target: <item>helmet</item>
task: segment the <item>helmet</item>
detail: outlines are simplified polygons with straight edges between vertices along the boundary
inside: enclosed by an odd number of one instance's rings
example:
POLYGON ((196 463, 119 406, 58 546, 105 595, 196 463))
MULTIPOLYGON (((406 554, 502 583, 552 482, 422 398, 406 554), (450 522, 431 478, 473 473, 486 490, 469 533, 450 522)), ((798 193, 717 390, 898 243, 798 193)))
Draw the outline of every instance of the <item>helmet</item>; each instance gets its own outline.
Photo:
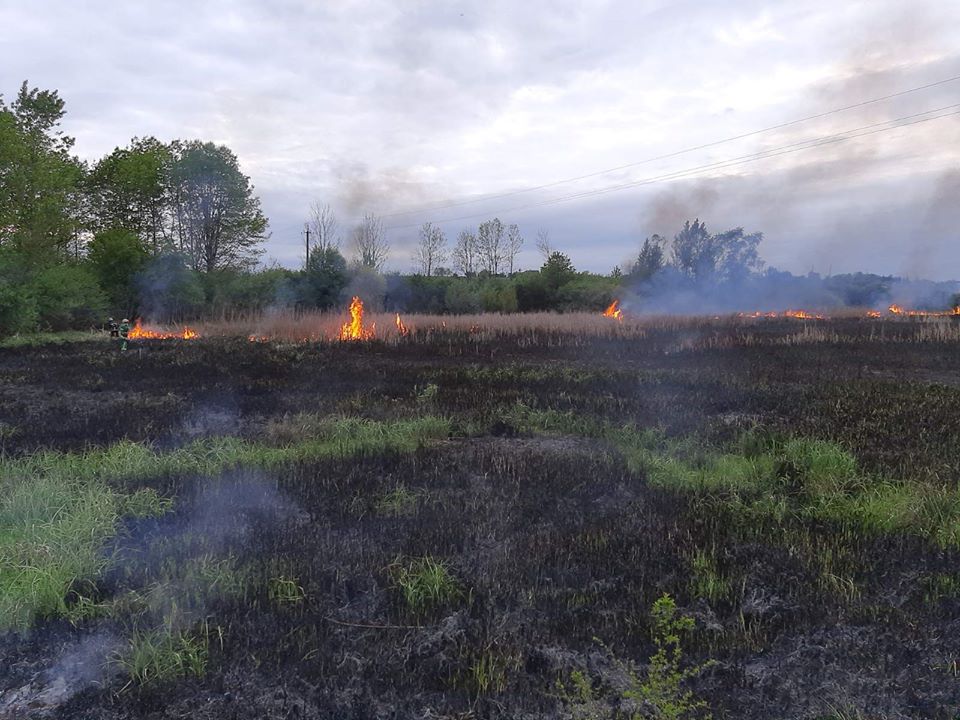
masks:
POLYGON ((129 323, 129 320, 126 318, 125 318, 121 321, 124 323, 129 323))

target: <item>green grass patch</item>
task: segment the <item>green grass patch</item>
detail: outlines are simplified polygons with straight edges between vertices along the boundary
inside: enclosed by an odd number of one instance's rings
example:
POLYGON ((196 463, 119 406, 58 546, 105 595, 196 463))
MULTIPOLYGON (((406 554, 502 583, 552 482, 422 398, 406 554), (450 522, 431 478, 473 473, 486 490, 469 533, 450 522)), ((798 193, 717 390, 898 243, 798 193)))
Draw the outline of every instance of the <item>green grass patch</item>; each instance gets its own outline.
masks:
POLYGON ((873 477, 862 471, 853 455, 835 443, 800 437, 783 439, 747 432, 727 451, 707 446, 693 437, 673 438, 656 429, 618 426, 567 412, 534 409, 518 402, 503 415, 521 431, 545 434, 577 435, 605 440, 620 450, 630 470, 644 475, 651 486, 713 498, 745 522, 782 522, 789 519, 828 521, 866 532, 917 534, 943 547, 960 547, 960 492, 955 488, 903 482, 873 477))
POLYGON ((311 425, 311 435, 280 446, 249 442, 236 438, 207 438, 164 454, 141 444, 126 442, 82 453, 42 452, 28 457, 0 460, 0 628, 26 628, 38 617, 67 614, 66 590, 77 580, 96 577, 107 561, 100 552, 105 541, 115 534, 121 518, 161 514, 171 508, 171 500, 159 497, 152 489, 124 490, 145 479, 173 475, 213 475, 235 467, 276 468, 291 463, 391 452, 412 452, 426 442, 449 436, 449 421, 429 416, 415 419, 381 423, 353 418, 327 419, 311 425))
POLYGON ((423 617, 439 609, 450 605, 464 598, 465 594, 462 585, 452 573, 445 562, 428 556, 395 562, 390 568, 391 576, 408 612, 417 617, 423 617))
POLYGON ((131 682, 142 686, 159 684, 183 677, 202 677, 206 671, 209 655, 209 630, 205 624, 201 632, 192 633, 167 627, 146 631, 135 631, 130 640, 127 649, 117 657, 118 665, 129 675, 131 682))

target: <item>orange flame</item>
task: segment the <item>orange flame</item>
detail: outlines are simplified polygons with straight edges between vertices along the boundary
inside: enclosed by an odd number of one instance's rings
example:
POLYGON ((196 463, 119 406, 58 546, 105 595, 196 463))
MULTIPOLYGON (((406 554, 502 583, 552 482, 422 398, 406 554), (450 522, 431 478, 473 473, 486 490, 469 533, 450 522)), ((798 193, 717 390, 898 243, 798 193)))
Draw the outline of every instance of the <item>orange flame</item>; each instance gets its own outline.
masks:
POLYGON ((400 336, 407 336, 410 332, 403 322, 398 312, 396 315, 395 322, 397 330, 400 336))
POLYGON ((358 296, 354 296, 351 301, 349 310, 351 319, 342 325, 339 334, 339 340, 366 340, 374 337, 375 325, 365 329, 363 322, 364 307, 362 301, 358 296))
POLYGON ((614 318, 620 321, 624 320, 622 311, 619 307, 619 300, 614 300, 607 309, 603 312, 602 316, 607 317, 614 318))
POLYGON ((180 339, 189 340, 198 339, 200 336, 198 332, 191 328, 185 327, 179 332, 165 332, 148 329, 143 327, 142 320, 138 318, 135 322, 134 326, 128 331, 128 338, 133 339, 180 339))
POLYGON ((932 311, 914 310, 906 309, 899 305, 895 304, 891 304, 888 309, 890 313, 898 316, 915 317, 939 317, 960 316, 960 306, 944 311, 932 311))
POLYGON ((803 310, 786 310, 783 314, 787 317, 802 319, 809 319, 822 320, 826 318, 823 314, 811 313, 803 310))

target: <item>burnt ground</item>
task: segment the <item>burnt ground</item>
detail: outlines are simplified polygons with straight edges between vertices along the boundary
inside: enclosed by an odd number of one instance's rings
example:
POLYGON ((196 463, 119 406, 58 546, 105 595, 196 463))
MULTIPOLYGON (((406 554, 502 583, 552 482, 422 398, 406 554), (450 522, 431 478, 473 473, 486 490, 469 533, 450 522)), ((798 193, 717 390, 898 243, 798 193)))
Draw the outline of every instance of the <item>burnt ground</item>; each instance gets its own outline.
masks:
POLYGON ((689 684, 719 718, 955 718, 960 710, 960 596, 931 590, 935 579, 960 572, 958 554, 911 535, 855 534, 819 523, 744 534, 694 496, 652 488, 612 447, 587 437, 536 438, 511 423, 507 410, 516 403, 696 437, 720 447, 746 428, 832 440, 853 452, 867 473, 956 487, 960 472, 960 351, 955 343, 895 341, 908 323, 892 323, 882 339, 853 320, 841 329, 859 342, 776 343, 797 326, 781 322, 757 323, 754 340, 742 343, 743 329, 660 330, 637 340, 542 337, 480 341, 466 337, 416 339, 403 344, 275 345, 228 340, 144 343, 122 357, 110 344, 89 343, 0 351, 0 444, 12 457, 46 448, 73 452, 126 439, 169 450, 202 436, 268 437, 299 413, 352 415, 382 420, 428 414, 451 418, 451 437, 416 451, 294 463, 270 471, 239 468, 216 477, 170 476, 137 481, 175 499, 174 511, 156 519, 128 521, 105 551, 113 561, 87 590, 119 612, 77 621, 42 619, 31 632, 0 635, 0 717, 125 718, 621 717, 636 709, 623 696, 623 659, 643 668, 652 653, 650 605, 666 592, 697 625, 685 644, 687 662, 717 661, 689 684), (115 662, 137 630, 173 609, 184 632, 204 637, 209 655, 203 676, 133 684, 115 662), (417 613, 410 610, 397 589, 396 571, 408 558, 441 558, 457 580, 460 594, 417 613), (706 548, 733 590, 708 599, 691 583, 693 556, 706 548), (586 709, 563 701, 556 685, 584 672, 603 702, 586 709), (843 582, 825 583, 816 555, 843 547, 843 582), (387 510, 382 499, 402 487, 409 502, 387 510), (276 578, 294 578, 293 598, 278 593, 276 578))

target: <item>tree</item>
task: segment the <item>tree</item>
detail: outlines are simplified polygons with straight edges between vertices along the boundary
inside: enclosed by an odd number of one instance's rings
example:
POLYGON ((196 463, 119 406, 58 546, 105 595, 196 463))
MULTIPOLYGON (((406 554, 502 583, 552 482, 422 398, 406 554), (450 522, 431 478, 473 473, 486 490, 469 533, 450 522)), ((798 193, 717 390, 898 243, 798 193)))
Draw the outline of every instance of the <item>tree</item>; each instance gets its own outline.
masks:
POLYGON ((165 241, 169 239, 168 224, 170 197, 169 183, 172 161, 170 148, 154 138, 134 139, 128 148, 118 148, 98 162, 87 179, 92 215, 92 225, 95 230, 122 229, 137 233, 154 255, 159 253, 165 241))
POLYGON ((507 233, 506 248, 505 252, 509 269, 509 274, 512 275, 514 271, 514 265, 516 256, 522 247, 524 241, 516 224, 512 224, 507 227, 507 233))
POLYGON ((637 258, 629 273, 632 280, 641 282, 648 281, 664 268, 664 251, 665 239, 657 233, 645 239, 637 258))
POLYGON ((544 262, 547 262, 554 251, 550 238, 548 230, 544 228, 539 228, 537 232, 536 248, 543 258, 544 262))
POLYGON ((8 107, 0 97, 0 246, 8 246, 28 254, 36 261, 48 262, 75 240, 79 229, 80 185, 83 174, 83 165, 69 154, 74 140, 64 135, 57 127, 64 114, 64 102, 55 91, 32 89, 24 82, 15 101, 8 107))
POLYGON ((716 272, 722 281, 731 282, 742 282, 752 273, 762 270, 763 262, 759 259, 758 247, 763 238, 762 232, 745 234, 742 227, 738 227, 714 236, 713 240, 718 254, 716 272))
POLYGON ((576 271, 569 257, 562 253, 558 252, 554 252, 540 269, 540 273, 544 278, 548 292, 554 294, 565 284, 576 278, 576 271))
POLYGON ((311 252, 310 259, 303 277, 301 297, 304 302, 312 306, 324 309, 332 307, 339 302, 342 293, 348 282, 347 262, 336 248, 328 246, 311 252))
POLYGON ((360 267, 380 272, 389 255, 390 245, 384 236, 382 220, 373 214, 367 214, 359 224, 353 230, 354 261, 360 267))
POLYGON ((340 245, 339 228, 339 223, 330 205, 314 201, 311 207, 311 218, 309 224, 312 235, 312 247, 317 251, 322 253, 330 249, 339 250, 340 245))
POLYGON ((132 315, 136 302, 136 276, 144 269, 148 256, 139 237, 130 231, 121 229, 104 230, 93 237, 88 247, 87 263, 104 291, 114 312, 123 315, 132 315))
POLYGON ((447 260, 446 239, 440 227, 428 222, 423 224, 419 232, 419 242, 414 257, 415 263, 416 261, 421 275, 431 276, 437 266, 447 260))
POLYGON ((106 300, 93 274, 88 268, 72 263, 63 263, 49 266, 37 273, 34 282, 40 325, 55 331, 82 328, 102 323, 106 300))
POLYGON ((477 236, 477 247, 482 269, 493 275, 499 274, 501 265, 503 261, 505 249, 503 245, 503 238, 504 226, 498 218, 490 220, 480 224, 477 236))
POLYGON ((680 271, 696 281, 737 282, 744 280, 751 273, 761 269, 762 263, 759 258, 758 247, 763 238, 762 233, 745 234, 741 227, 711 236, 707 231, 705 224, 696 219, 692 224, 688 220, 679 234, 675 236, 672 249, 674 266, 680 271))
POLYGON ((673 265, 681 272, 689 277, 696 279, 704 279, 715 271, 718 258, 718 253, 713 241, 713 237, 708 232, 705 224, 696 219, 693 223, 686 221, 682 230, 675 235, 672 247, 672 253, 673 265))
POLYGON ((176 226, 180 250, 189 258, 193 269, 210 272, 220 268, 245 268, 251 266, 261 251, 259 246, 266 237, 267 220, 261 212, 259 199, 255 196, 248 177, 241 173, 235 154, 226 146, 189 140, 186 144, 173 143, 174 161, 171 180, 176 226))
POLYGON ((452 260, 455 269, 465 276, 470 276, 476 272, 476 263, 478 251, 477 244, 477 238, 471 231, 464 229, 458 235, 452 254, 452 260))

